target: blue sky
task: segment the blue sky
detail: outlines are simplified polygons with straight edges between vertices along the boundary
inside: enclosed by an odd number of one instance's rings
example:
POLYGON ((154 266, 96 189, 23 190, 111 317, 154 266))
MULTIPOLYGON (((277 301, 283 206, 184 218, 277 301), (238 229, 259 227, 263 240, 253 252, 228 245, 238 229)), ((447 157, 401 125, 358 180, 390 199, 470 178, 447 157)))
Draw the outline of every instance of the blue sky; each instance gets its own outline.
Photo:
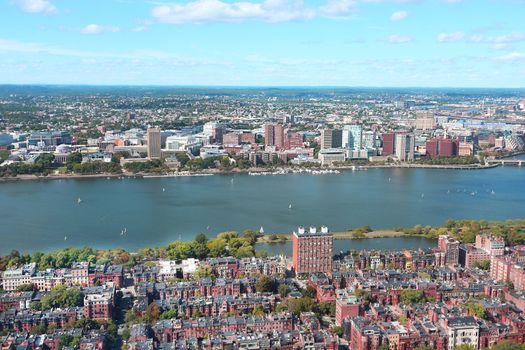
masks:
POLYGON ((5 0, 0 3, 0 83, 183 85, 329 86, 525 87, 525 0, 211 0, 175 0, 171 2, 148 0, 5 0))

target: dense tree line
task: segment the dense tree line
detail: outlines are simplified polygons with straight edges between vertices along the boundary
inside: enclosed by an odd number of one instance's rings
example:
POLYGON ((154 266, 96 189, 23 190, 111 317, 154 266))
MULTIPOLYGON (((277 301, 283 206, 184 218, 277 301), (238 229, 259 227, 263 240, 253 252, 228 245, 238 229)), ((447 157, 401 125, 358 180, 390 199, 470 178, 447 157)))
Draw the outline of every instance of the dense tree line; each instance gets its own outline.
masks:
POLYGON ((395 229, 409 235, 421 235, 431 239, 437 239, 439 235, 449 234, 463 243, 474 243, 476 235, 489 232, 504 238, 507 244, 512 245, 525 243, 525 220, 492 221, 482 220, 448 220, 444 226, 436 227, 417 225, 410 229, 395 229))
POLYGON ((454 157, 425 157, 414 161, 413 163, 417 164, 434 165, 466 165, 479 164, 480 160, 474 156, 458 156, 454 157))
POLYGON ((135 173, 161 173, 167 170, 164 164, 164 161, 160 159, 155 159, 142 162, 134 162, 126 163, 124 167, 128 171, 135 173))
POLYGON ((57 166, 53 163, 54 161, 54 155, 49 153, 42 153, 32 164, 28 163, 20 163, 18 162, 7 165, 0 167, 0 177, 15 177, 18 175, 47 175, 57 166))

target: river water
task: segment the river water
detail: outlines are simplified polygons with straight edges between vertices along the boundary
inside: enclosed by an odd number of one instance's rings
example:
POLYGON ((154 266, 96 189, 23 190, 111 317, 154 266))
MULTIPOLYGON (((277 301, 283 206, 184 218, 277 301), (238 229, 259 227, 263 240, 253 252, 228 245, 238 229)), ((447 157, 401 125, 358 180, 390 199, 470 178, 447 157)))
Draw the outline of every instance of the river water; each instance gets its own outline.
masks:
MULTIPOLYGON (((159 178, 143 179, 78 179, 5 182, 0 184, 0 255, 15 249, 26 252, 38 250, 45 251, 71 246, 91 246, 99 248, 125 248, 130 250, 165 244, 177 239, 190 240, 200 231, 212 237, 220 231, 264 228, 266 233, 289 233, 301 225, 327 225, 333 232, 368 225, 377 230, 418 225, 442 225, 448 218, 501 220, 525 217, 525 169, 514 167, 500 167, 486 170, 376 169, 327 175, 292 174, 271 176, 221 175, 202 177, 159 178)), ((405 237, 401 239, 381 239, 360 241, 367 245, 380 245, 403 248, 416 248, 423 244, 421 239, 405 237)), ((342 243, 336 243, 336 251, 341 250, 342 243)))

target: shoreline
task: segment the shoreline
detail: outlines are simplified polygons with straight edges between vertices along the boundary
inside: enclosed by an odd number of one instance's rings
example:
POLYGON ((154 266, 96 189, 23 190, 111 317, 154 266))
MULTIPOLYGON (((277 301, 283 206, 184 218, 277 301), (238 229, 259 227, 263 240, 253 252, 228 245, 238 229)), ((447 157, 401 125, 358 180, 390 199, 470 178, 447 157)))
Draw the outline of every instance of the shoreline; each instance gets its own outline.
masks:
POLYGON ((315 171, 337 170, 342 171, 359 171, 371 169, 423 169, 446 170, 483 170, 495 168, 501 166, 501 164, 495 164, 483 165, 479 164, 467 165, 438 165, 416 164, 374 165, 352 165, 325 167, 314 167, 310 168, 302 167, 255 168, 223 170, 211 169, 200 171, 183 171, 166 174, 138 173, 136 174, 129 173, 115 174, 88 174, 84 175, 76 174, 51 174, 46 176, 40 175, 19 175, 15 177, 4 177, 0 178, 0 182, 47 180, 87 179, 93 179, 106 178, 110 179, 133 178, 142 178, 140 179, 153 178, 186 177, 195 177, 215 175, 247 174, 252 173, 271 173, 277 171, 283 171, 285 175, 297 170, 307 172, 306 170, 315 171))
MULTIPOLYGON (((426 238, 422 236, 414 234, 407 234, 401 231, 397 231, 389 229, 383 230, 374 230, 369 232, 361 233, 364 235, 361 237, 354 237, 354 233, 351 231, 344 231, 332 232, 334 240, 355 240, 368 239, 385 238, 408 237, 419 237, 426 238)), ((266 234, 263 236, 258 238, 256 244, 282 244, 288 242, 292 240, 292 234, 266 234), (271 239, 272 235, 278 237, 275 241, 271 239)))

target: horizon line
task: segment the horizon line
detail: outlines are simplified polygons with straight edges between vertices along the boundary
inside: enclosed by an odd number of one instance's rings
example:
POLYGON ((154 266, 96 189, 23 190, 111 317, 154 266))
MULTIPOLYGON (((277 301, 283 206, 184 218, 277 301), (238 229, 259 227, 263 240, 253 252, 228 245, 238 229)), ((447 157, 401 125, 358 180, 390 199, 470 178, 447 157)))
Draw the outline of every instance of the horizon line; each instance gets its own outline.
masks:
POLYGON ((274 88, 279 89, 300 88, 304 89, 319 88, 324 89, 328 88, 339 89, 506 89, 525 90, 525 86, 521 87, 499 87, 477 86, 391 86, 387 85, 383 86, 371 85, 249 85, 215 85, 199 84, 195 85, 175 84, 102 84, 80 83, 0 83, 0 87, 21 86, 66 87, 143 87, 176 88, 274 88))

